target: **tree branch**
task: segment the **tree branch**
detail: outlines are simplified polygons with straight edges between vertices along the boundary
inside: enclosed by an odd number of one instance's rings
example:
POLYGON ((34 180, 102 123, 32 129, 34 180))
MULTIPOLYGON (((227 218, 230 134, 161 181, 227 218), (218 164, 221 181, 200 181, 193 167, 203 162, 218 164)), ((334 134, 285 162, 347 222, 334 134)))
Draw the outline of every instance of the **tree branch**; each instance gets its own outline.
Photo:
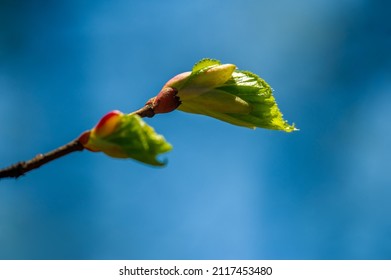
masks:
POLYGON ((25 161, 19 162, 6 168, 0 170, 0 178, 17 178, 34 169, 38 168, 43 165, 51 161, 76 151, 82 151, 84 148, 77 138, 69 143, 54 150, 45 154, 39 154, 29 161, 25 161))
POLYGON ((133 114, 137 114, 141 117, 143 118, 145 117, 152 118, 155 114, 155 112, 153 106, 149 104, 146 104, 145 106, 134 112, 133 113, 133 114))
MULTIPOLYGON (((34 169, 38 168, 43 165, 49 162, 71 153, 76 151, 80 151, 85 150, 83 146, 79 141, 79 139, 75 139, 67 144, 45 154, 39 154, 32 159, 27 161, 22 161, 0 170, 0 178, 17 178, 34 169)), ((145 104, 147 105, 132 113, 137 114, 141 117, 147 117, 151 118, 155 115, 154 108, 151 104, 145 104)))

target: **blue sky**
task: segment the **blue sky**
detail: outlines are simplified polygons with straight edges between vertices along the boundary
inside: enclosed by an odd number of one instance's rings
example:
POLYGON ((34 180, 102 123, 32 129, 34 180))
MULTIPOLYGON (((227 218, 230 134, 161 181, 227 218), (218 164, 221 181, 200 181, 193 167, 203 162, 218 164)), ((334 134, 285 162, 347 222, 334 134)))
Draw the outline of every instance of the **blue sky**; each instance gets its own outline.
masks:
POLYGON ((127 112, 136 110, 157 93, 165 82, 178 73, 190 70, 193 64, 203 57, 215 58, 258 74, 273 87, 276 100, 286 119, 297 124, 301 131, 289 134, 259 129, 253 130, 233 126, 208 117, 176 112, 146 120, 174 146, 174 150, 162 157, 169 159, 165 168, 155 168, 130 160, 113 159, 98 153, 81 152, 70 155, 40 168, 17 180, 0 180, 0 258, 5 259, 389 259, 391 255, 390 185, 391 133, 389 129, 391 79, 391 25, 386 12, 389 7, 381 1, 204 1, 9 1, 0 3, 0 166, 28 159, 66 143, 94 125, 107 112, 116 109, 127 112))

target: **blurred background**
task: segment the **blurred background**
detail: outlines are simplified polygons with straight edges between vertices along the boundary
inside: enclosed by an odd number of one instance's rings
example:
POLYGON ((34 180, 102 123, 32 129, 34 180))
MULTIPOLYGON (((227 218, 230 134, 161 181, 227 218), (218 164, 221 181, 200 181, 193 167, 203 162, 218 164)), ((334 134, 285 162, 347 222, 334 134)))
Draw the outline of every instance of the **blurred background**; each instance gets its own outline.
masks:
POLYGON ((130 160, 112 159, 100 153, 74 153, 40 168, 17 180, 6 179, 0 180, 0 259, 391 259, 391 150, 390 111, 391 97, 391 39, 390 2, 377 0, 288 1, 214 0, 186 1, 181 0, 153 1, 26 1, 0 0, 0 167, 31 158, 40 153, 49 151, 72 140, 91 127, 106 113, 114 109, 130 112, 139 108, 151 97, 157 94, 165 82, 178 73, 190 70, 194 63, 205 57, 215 58, 258 74, 274 88, 277 102, 286 119, 301 130, 290 134, 259 129, 254 130, 233 126, 208 117, 177 112, 145 120, 174 145, 173 151, 161 157, 169 161, 165 168, 155 168, 130 160))

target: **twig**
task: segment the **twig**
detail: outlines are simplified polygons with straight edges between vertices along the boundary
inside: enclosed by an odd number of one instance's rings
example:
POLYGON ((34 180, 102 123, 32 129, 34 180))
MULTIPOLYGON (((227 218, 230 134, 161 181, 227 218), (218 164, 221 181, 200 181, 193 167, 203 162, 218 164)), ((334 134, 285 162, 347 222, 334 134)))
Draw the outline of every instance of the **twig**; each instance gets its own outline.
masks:
MULTIPOLYGON (((0 178, 17 178, 34 169, 38 168, 43 165, 51 161, 76 151, 81 151, 85 149, 78 139, 75 139, 67 144, 45 154, 39 154, 32 159, 27 161, 22 161, 0 170, 0 178)), ((152 117, 155 115, 154 108, 148 104, 140 109, 134 112, 134 114, 137 114, 141 117, 152 117)))
POLYGON ((51 161, 76 151, 82 151, 84 148, 77 138, 69 143, 54 150, 45 154, 39 154, 32 159, 28 161, 22 161, 1 170, 0 171, 0 178, 7 178, 5 177, 13 178, 17 178, 34 169, 38 168, 43 165, 51 161))
POLYGON ((155 114, 155 113, 154 109, 152 105, 146 104, 145 106, 138 110, 134 112, 133 113, 133 114, 137 114, 141 117, 143 118, 145 117, 152 118, 155 114))

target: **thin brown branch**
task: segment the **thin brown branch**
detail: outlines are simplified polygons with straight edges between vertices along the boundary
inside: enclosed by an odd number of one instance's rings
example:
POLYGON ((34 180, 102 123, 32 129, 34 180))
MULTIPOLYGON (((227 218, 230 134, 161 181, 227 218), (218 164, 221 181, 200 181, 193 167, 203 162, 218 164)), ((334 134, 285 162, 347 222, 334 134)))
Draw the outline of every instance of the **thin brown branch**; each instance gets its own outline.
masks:
POLYGON ((133 114, 137 114, 141 117, 143 118, 145 117, 152 118, 155 114, 153 106, 149 104, 146 104, 145 106, 134 112, 133 113, 133 114))
POLYGON ((17 178, 34 169, 38 168, 43 165, 51 161, 76 151, 82 151, 84 148, 77 138, 69 143, 54 150, 45 154, 39 154, 32 159, 31 160, 19 162, 6 168, 0 170, 0 178, 7 178, 5 177, 13 178, 17 178))
MULTIPOLYGON (((75 139, 69 143, 45 154, 39 154, 32 159, 27 161, 22 161, 0 170, 0 178, 17 178, 34 169, 36 169, 45 164, 49 162, 71 153, 77 151, 81 151, 84 149, 83 145, 79 141, 79 139, 75 139)), ((141 117, 153 117, 155 114, 153 107, 148 104, 140 109, 134 112, 134 114, 137 114, 141 117)))

